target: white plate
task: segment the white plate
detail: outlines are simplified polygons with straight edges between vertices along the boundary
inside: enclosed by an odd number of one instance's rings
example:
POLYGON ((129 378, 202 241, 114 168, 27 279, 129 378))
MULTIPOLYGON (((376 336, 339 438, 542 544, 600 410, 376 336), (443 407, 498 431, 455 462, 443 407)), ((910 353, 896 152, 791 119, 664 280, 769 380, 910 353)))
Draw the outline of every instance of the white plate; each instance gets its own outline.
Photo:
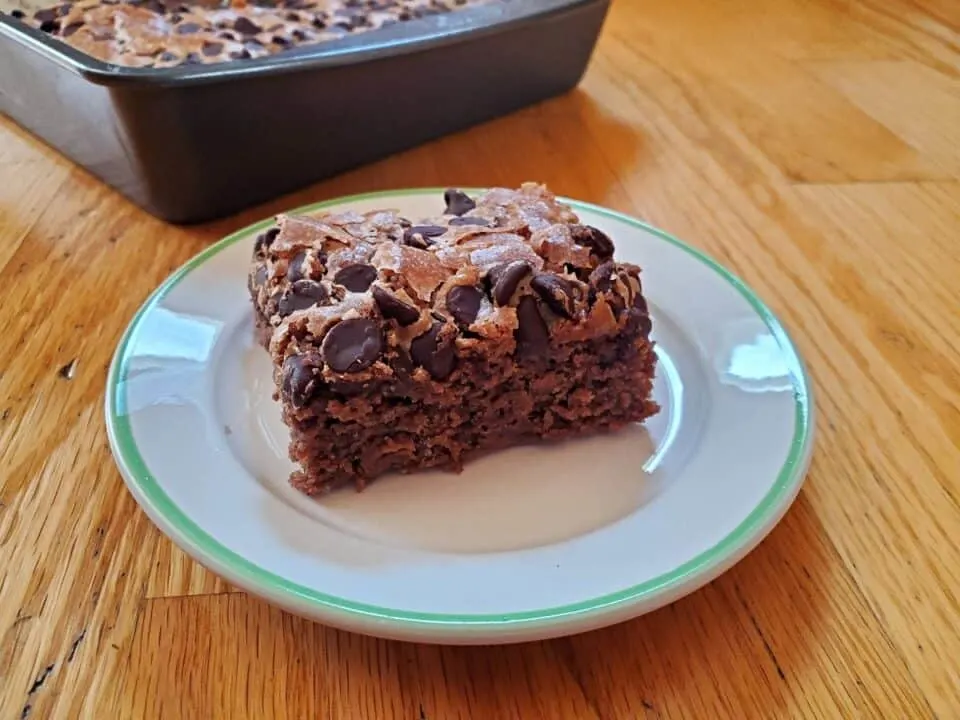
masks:
MULTIPOLYGON (((434 472, 378 480, 362 493, 342 491, 311 501, 287 486, 286 434, 272 392, 269 359, 252 341, 252 311, 245 285, 252 238, 270 220, 240 231, 198 255, 162 285, 137 314, 119 345, 109 376, 105 412, 112 450, 130 491, 158 527, 199 562, 234 584, 290 611, 341 628, 390 638, 443 643, 496 643, 544 638, 596 628, 643 614, 691 592, 725 571, 758 543, 782 517, 801 486, 812 448, 812 389, 795 348, 772 313, 742 282, 697 250, 634 219, 600 207, 573 202, 583 221, 598 226, 614 238, 620 259, 642 265, 659 357, 655 396, 664 409, 654 420, 616 435, 509 450, 472 462, 461 475, 434 472)), ((443 210, 440 189, 368 194, 320 204, 302 210, 395 208, 411 216, 427 216, 443 210)))

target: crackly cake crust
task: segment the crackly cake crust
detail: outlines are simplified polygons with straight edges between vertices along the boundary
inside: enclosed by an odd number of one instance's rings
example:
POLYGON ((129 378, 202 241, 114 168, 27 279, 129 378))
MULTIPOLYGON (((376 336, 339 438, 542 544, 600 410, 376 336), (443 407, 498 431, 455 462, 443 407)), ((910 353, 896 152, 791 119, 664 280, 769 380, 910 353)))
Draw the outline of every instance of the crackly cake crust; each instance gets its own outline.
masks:
POLYGON ((493 189, 475 200, 453 189, 445 193, 446 213, 413 222, 392 211, 282 217, 256 240, 249 280, 259 340, 272 354, 277 390, 292 437, 290 455, 302 468, 293 476, 293 484, 311 495, 351 480, 359 485, 389 470, 409 471, 432 466, 458 467, 470 454, 536 438, 557 438, 639 422, 658 411, 650 397, 656 356, 649 338, 651 324, 636 265, 615 262, 613 242, 600 230, 580 223, 575 213, 540 185, 526 184, 518 190, 493 189))
POLYGON ((166 67, 195 64, 207 64, 264 57, 298 46, 316 44, 396 23, 501 0, 253 0, 226 0, 222 3, 172 0, 69 0, 31 12, 15 9, 10 14, 100 60, 128 67, 166 67))

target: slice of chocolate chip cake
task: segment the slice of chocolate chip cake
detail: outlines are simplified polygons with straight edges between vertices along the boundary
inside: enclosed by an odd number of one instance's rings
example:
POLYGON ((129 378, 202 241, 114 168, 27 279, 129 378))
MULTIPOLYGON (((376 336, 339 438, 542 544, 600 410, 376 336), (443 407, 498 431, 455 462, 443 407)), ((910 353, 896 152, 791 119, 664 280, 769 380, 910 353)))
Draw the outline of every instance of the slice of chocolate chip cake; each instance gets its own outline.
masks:
POLYGON ((599 229, 580 223, 578 217, 541 185, 526 184, 517 190, 492 189, 475 200, 458 191, 447 190, 445 214, 412 222, 393 211, 278 217, 277 226, 258 236, 248 283, 256 311, 256 337, 272 354, 277 391, 291 435, 290 456, 300 467, 291 480, 295 487, 314 495, 350 481, 360 488, 381 473, 436 467, 458 468, 469 455, 538 438, 560 438, 616 428, 648 418, 659 410, 651 395, 655 363, 650 320, 636 265, 615 262, 613 241, 599 229))

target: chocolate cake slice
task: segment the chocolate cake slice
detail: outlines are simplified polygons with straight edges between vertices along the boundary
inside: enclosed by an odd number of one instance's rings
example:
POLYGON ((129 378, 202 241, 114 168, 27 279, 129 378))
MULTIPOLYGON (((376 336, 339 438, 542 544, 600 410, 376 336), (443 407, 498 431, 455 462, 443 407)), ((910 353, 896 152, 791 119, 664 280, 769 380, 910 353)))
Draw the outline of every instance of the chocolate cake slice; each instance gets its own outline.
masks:
POLYGON ((249 280, 259 342, 271 352, 278 398, 291 433, 290 456, 301 468, 290 478, 295 488, 316 495, 347 482, 361 489, 369 480, 388 472, 410 472, 431 467, 458 469, 470 455, 539 438, 560 438, 620 428, 645 419, 659 411, 651 396, 655 364, 650 318, 641 288, 639 267, 614 260, 614 243, 601 230, 581 223, 575 213, 541 185, 525 184, 519 190, 493 189, 474 199, 454 189, 445 193, 446 213, 412 222, 393 211, 278 217, 276 226, 256 238, 249 280))

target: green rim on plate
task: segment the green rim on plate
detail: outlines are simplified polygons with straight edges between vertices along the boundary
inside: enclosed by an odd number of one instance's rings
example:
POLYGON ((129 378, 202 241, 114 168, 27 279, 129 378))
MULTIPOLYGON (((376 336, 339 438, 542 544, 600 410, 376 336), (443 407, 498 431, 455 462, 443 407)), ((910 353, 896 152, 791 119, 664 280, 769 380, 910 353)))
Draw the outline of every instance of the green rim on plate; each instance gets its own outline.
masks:
MULTIPOLYGON (((106 402, 107 423, 111 444, 131 488, 149 515, 162 518, 188 552, 209 569, 223 573, 238 584, 329 613, 411 625, 463 625, 476 626, 534 624, 594 614, 620 605, 632 604, 667 595, 672 589, 694 577, 707 576, 752 540, 757 532, 784 510, 783 503, 795 492, 812 448, 812 389, 804 365, 787 333, 768 307, 738 278, 707 255, 660 230, 627 215, 595 205, 562 198, 573 207, 612 218, 644 230, 694 256, 733 286, 759 315, 784 352, 789 356, 795 403, 795 425, 790 451, 773 485, 763 499, 735 529, 714 546, 667 573, 619 591, 575 603, 538 610, 497 614, 453 614, 414 612, 355 602, 296 584, 249 561, 217 542, 194 522, 169 498, 148 468, 135 442, 127 412, 126 386, 129 358, 128 350, 145 314, 195 269, 221 251, 271 225, 271 218, 237 231, 204 250, 179 269, 152 294, 136 314, 120 342, 109 372, 106 402)), ((438 187, 411 190, 370 192, 299 207, 293 213, 313 212, 338 205, 380 197, 417 195, 443 192, 438 187)))

